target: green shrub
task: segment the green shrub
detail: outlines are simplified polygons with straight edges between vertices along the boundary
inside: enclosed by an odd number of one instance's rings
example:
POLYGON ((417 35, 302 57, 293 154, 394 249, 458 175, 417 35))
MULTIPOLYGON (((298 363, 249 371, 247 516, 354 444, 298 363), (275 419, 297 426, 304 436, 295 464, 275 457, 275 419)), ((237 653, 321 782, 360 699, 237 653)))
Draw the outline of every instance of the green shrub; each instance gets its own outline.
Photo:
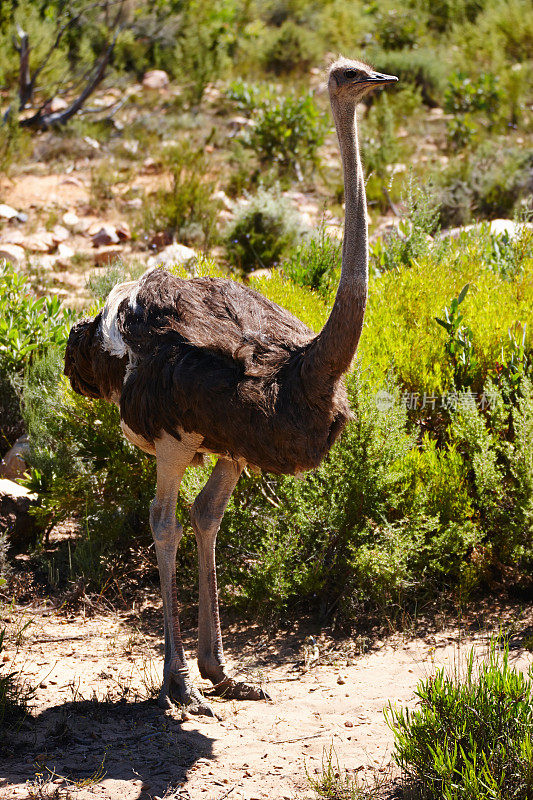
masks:
POLYGON ((316 166, 318 155, 318 150, 323 143, 329 126, 311 94, 280 96, 245 83, 234 83, 230 89, 228 96, 249 113, 253 112, 254 120, 253 130, 244 137, 243 142, 257 154, 260 160, 266 164, 276 166, 280 174, 286 176, 287 171, 301 178, 302 173, 316 166))
POLYGON ((382 211, 388 210, 390 203, 389 187, 392 180, 387 168, 398 158, 399 152, 398 140, 395 135, 395 123, 393 109, 386 94, 382 94, 374 102, 362 132, 361 143, 362 158, 366 175, 366 190, 368 203, 371 205, 377 202, 382 211))
POLYGON ((174 52, 174 69, 183 83, 186 98, 193 104, 200 103, 207 85, 221 78, 230 63, 229 55, 235 39, 235 11, 231 4, 220 4, 211 1, 190 0, 185 5, 185 13, 183 14, 174 52))
POLYGON ((406 49, 390 51, 377 51, 372 54, 372 59, 379 70, 388 74, 396 75, 401 83, 419 87, 424 103, 431 107, 438 105, 445 86, 445 67, 443 59, 438 56, 433 48, 421 47, 417 49, 406 49))
POLYGON ((424 31, 424 21, 415 13, 413 8, 397 6, 390 8, 380 8, 375 17, 375 23, 376 37, 379 44, 385 51, 401 50, 405 48, 411 48, 418 43, 424 31))
POLYGON ((164 161, 170 172, 171 178, 170 190, 160 189, 146 199, 144 210, 144 226, 146 230, 159 231, 167 231, 184 243, 196 245, 208 250, 214 240, 218 202, 212 198, 215 188, 215 182, 207 176, 207 162, 203 149, 195 149, 184 140, 180 145, 167 149, 164 154, 164 161))
POLYGON ((33 359, 43 354, 48 347, 65 341, 74 315, 63 309, 57 296, 36 298, 30 288, 27 278, 17 271, 7 261, 0 261, 0 453, 4 453, 22 433, 22 415, 20 405, 21 382, 24 370, 33 359))
POLYGON ((243 205, 236 215, 225 236, 227 258, 239 269, 247 273, 259 267, 268 268, 277 265, 285 253, 295 245, 301 230, 296 213, 287 201, 276 192, 261 189, 243 205))
POLYGON ((438 232, 438 217, 439 211, 432 198, 432 186, 424 187, 416 184, 411 178, 407 184, 404 202, 406 207, 405 216, 399 224, 385 239, 378 239, 371 249, 370 256, 370 268, 378 274, 383 271, 394 270, 411 265, 416 260, 429 255, 431 248, 431 240, 433 235, 438 232))
POLYGON ((500 654, 498 641, 492 641, 488 661, 475 666, 473 649, 468 656, 465 675, 447 675, 444 669, 438 670, 435 676, 421 680, 416 690, 419 706, 414 710, 389 708, 387 720, 394 733, 395 744, 394 757, 412 787, 423 800, 493 800, 497 798, 530 798, 533 791, 533 671, 526 675, 509 665, 508 645, 500 654))
POLYGON ((305 240, 293 251, 282 265, 283 272, 296 284, 319 292, 326 302, 339 282, 342 252, 342 244, 338 239, 330 237, 322 226, 318 233, 305 240))
POLYGON ((290 20, 286 20, 280 27, 270 31, 262 56, 263 63, 266 69, 279 75, 297 70, 304 71, 319 58, 319 50, 317 41, 313 33, 304 27, 290 20))
POLYGON ((435 187, 435 202, 438 206, 440 223, 444 227, 464 224, 471 221, 472 217, 490 219, 512 217, 520 208, 522 202, 530 197, 531 191, 531 167, 533 163, 533 154, 531 149, 508 146, 497 141, 483 143, 477 150, 456 161, 452 161, 447 169, 438 177, 438 183, 435 187))

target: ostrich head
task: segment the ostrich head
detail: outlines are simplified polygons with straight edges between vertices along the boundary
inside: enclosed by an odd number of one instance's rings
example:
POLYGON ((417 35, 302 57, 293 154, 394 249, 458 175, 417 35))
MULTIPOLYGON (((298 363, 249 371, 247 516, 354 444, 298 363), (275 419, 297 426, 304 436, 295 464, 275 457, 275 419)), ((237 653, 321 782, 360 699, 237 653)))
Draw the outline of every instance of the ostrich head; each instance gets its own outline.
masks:
POLYGON ((377 72, 363 62, 344 58, 340 58, 330 66, 328 80, 328 89, 331 96, 341 100, 358 102, 371 90, 388 84, 397 82, 397 77, 377 72))
POLYGON ((94 339, 100 316, 93 320, 82 320, 73 326, 70 332, 65 353, 65 360, 64 373, 69 379, 73 390, 79 394, 93 398, 100 399, 102 395, 95 374, 93 360, 94 339))

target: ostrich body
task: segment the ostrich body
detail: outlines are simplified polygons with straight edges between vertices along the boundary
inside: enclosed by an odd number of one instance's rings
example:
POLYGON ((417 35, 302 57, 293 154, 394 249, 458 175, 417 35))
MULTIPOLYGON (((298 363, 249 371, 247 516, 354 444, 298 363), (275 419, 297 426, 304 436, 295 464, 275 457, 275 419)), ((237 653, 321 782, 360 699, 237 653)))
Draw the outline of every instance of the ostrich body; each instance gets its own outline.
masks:
POLYGON ((157 458, 157 490, 149 512, 161 581, 165 634, 165 660, 160 701, 163 706, 176 701, 204 714, 212 711, 191 682, 181 638, 176 587, 176 551, 182 532, 175 515, 179 486, 186 468, 211 453, 219 457, 210 477, 191 507, 191 521, 198 545, 199 577, 198 663, 201 676, 212 681, 217 691, 234 698, 259 699, 268 697, 262 689, 235 680, 226 669, 219 618, 215 558, 216 536, 229 499, 245 464, 276 473, 294 474, 318 466, 351 416, 342 375, 349 367, 360 338, 367 296, 368 258, 365 190, 358 147, 355 106, 370 89, 397 80, 393 76, 381 75, 358 61, 339 59, 329 70, 328 89, 342 156, 345 190, 345 224, 341 276, 335 302, 325 326, 318 336, 290 313, 245 286, 227 280, 211 278, 180 279, 159 268, 147 272, 138 280, 115 286, 102 310, 93 321, 82 320, 71 330, 65 356, 65 371, 74 390, 84 395, 109 400, 120 405, 122 431, 131 442, 157 458))

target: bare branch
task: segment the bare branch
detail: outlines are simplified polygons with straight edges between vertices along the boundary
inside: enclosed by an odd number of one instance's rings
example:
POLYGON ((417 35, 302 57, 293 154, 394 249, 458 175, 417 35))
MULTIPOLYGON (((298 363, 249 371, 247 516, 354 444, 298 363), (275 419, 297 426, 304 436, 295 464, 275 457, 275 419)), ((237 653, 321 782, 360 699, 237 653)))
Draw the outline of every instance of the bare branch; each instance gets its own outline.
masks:
POLYGON ((64 110, 47 114, 44 114, 42 108, 33 116, 20 122, 20 126, 27 127, 47 128, 56 125, 63 125, 82 108, 85 101, 94 91, 103 78, 117 39, 118 30, 115 37, 105 53, 92 77, 85 88, 75 100, 64 110))

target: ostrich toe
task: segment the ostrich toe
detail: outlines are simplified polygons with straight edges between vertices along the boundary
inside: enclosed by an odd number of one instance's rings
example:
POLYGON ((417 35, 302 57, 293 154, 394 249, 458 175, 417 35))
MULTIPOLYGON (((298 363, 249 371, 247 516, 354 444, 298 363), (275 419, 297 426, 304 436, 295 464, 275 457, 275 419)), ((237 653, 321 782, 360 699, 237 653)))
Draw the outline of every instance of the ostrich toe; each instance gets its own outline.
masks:
POLYGON ((214 712, 201 693, 195 686, 184 681, 183 678, 171 675, 168 681, 164 681, 158 700, 158 705, 164 709, 169 709, 180 706, 187 710, 191 714, 215 717, 214 712))

